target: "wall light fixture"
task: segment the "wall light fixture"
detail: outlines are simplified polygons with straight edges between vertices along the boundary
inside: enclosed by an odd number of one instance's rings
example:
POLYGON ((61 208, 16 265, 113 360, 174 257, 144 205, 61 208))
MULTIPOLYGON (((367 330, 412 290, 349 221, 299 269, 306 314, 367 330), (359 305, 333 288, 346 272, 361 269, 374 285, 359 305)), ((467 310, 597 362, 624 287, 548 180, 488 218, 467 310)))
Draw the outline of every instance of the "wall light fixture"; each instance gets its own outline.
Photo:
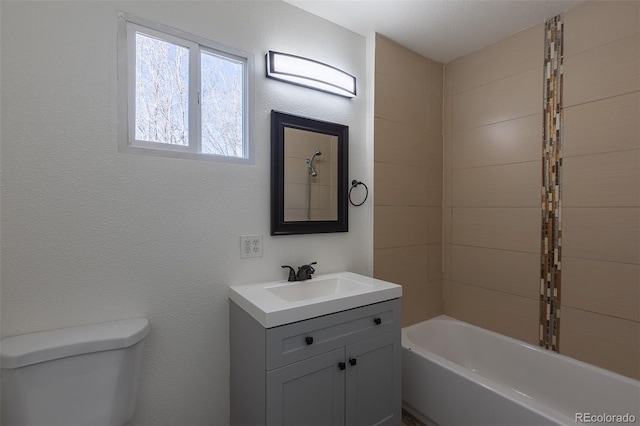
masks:
POLYGON ((266 77, 317 90, 350 98, 356 97, 356 78, 353 76, 335 67, 310 59, 298 56, 273 51, 269 51, 266 56, 266 77))

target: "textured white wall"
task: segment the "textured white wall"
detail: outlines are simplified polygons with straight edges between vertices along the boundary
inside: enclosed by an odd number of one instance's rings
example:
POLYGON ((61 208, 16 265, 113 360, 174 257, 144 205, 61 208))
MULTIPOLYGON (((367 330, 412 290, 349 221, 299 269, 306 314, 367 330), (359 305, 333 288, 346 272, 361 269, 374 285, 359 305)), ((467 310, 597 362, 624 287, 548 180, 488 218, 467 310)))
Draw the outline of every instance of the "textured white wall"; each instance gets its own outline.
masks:
POLYGON ((281 265, 318 261, 318 273, 346 270, 367 274, 371 270, 371 204, 350 209, 350 233, 277 237, 269 237, 270 109, 342 123, 350 126, 350 178, 372 182, 371 145, 367 139, 366 92, 366 39, 279 1, 237 2, 1 2, 1 158, 2 180, 1 244, 2 258, 1 316, 2 336, 144 315, 150 320, 152 331, 148 337, 135 424, 184 425, 228 423, 228 289, 230 285, 285 278, 281 265), (117 95, 116 50, 118 9, 255 53, 255 166, 245 166, 117 153, 117 95), (350 100, 281 83, 264 78, 264 54, 270 49, 305 55, 343 68, 359 78, 359 97, 350 100), (239 259, 239 234, 264 233, 264 258, 239 259))

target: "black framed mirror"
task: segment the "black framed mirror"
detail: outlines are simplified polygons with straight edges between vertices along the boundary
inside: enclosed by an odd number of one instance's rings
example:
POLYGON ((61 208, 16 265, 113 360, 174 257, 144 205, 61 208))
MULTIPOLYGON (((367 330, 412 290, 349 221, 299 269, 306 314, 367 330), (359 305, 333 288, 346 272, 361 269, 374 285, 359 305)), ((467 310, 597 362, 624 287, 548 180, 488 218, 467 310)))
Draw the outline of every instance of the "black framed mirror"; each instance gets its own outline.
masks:
POLYGON ((348 126, 289 114, 272 110, 271 120, 271 235, 308 234, 313 233, 348 232, 348 126))

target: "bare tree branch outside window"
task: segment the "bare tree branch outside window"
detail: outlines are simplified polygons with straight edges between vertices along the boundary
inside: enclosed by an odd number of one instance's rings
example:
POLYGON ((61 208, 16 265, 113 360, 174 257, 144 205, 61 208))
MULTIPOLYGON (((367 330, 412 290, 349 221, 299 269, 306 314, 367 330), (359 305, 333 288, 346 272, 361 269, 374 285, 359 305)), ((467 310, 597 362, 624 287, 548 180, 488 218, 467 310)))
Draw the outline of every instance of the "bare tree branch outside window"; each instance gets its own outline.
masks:
POLYGON ((188 48, 183 47, 138 33, 136 37, 136 139, 159 143, 183 145, 189 145, 188 126, 188 103, 189 76, 188 72, 189 56, 188 48))
MULTIPOLYGON (((185 47, 137 32, 136 37, 136 57, 135 136, 136 140, 176 145, 189 146, 189 48, 185 47)), ((243 84, 244 66, 242 62, 206 51, 200 50, 201 72, 200 90, 201 94, 201 153, 208 154, 240 157, 244 156, 243 131, 243 84)))
POLYGON ((231 156, 243 156, 242 118, 243 106, 242 92, 243 64, 203 51, 201 56, 202 78, 202 152, 206 153, 231 156))

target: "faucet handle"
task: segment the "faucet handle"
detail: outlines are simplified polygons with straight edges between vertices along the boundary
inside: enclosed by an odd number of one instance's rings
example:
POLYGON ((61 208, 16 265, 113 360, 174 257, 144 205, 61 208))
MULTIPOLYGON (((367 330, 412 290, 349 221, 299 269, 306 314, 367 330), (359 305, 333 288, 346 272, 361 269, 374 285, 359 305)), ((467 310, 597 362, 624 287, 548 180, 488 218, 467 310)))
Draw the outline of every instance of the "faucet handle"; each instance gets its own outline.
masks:
POLYGON ((289 274, 288 281, 297 281, 297 279, 295 271, 292 266, 284 265, 280 266, 283 268, 289 268, 289 274))
POLYGON ((296 276, 296 280, 299 281, 304 281, 312 278, 312 274, 315 273, 315 270, 311 265, 317 264, 317 262, 311 262, 313 263, 303 265, 298 268, 298 271, 296 276))

